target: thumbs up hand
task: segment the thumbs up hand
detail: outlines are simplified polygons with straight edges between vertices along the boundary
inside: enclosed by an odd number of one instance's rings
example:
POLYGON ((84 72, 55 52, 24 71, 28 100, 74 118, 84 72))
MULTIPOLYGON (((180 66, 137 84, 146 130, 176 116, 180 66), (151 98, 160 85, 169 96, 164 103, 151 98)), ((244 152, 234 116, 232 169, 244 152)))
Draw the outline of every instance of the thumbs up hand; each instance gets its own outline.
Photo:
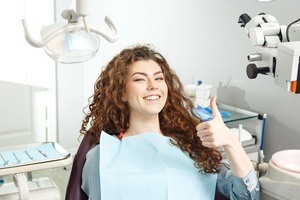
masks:
POLYGON ((220 113, 216 105, 216 97, 213 97, 210 102, 210 106, 212 110, 213 116, 212 120, 205 122, 200 123, 196 126, 197 134, 202 142, 202 145, 210 148, 223 147, 227 158, 231 168, 232 173, 237 177, 242 178, 246 177, 250 172, 254 168, 248 156, 241 145, 237 138, 231 131, 224 123, 220 113))
POLYGON ((235 139, 229 128, 225 125, 216 104, 216 96, 212 97, 212 98, 210 102, 210 106, 212 110, 213 116, 212 120, 205 122, 200 123, 196 126, 197 134, 202 142, 202 145, 210 148, 223 147, 231 144, 235 139))

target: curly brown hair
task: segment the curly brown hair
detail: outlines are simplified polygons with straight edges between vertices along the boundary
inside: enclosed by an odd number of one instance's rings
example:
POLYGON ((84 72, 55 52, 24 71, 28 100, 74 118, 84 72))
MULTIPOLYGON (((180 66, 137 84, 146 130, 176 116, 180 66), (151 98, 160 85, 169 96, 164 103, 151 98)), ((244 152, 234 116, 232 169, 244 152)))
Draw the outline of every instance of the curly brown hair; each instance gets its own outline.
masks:
POLYGON ((168 89, 168 96, 166 104, 159 114, 160 126, 161 130, 164 135, 172 138, 171 142, 189 155, 195 162, 195 166, 201 171, 207 173, 217 173, 220 162, 222 158, 220 152, 215 149, 204 147, 197 135, 196 126, 199 122, 198 118, 194 116, 192 111, 194 107, 192 102, 188 97, 184 90, 183 86, 175 72, 169 66, 166 60, 161 54, 157 52, 149 45, 137 45, 122 51, 111 60, 103 70, 97 80, 94 87, 94 94, 90 98, 91 102, 88 107, 88 111, 85 116, 81 127, 80 133, 85 134, 91 134, 94 139, 95 144, 100 142, 100 133, 102 130, 111 135, 116 135, 121 132, 125 132, 129 127, 129 107, 127 103, 122 100, 125 86, 125 81, 128 67, 137 61, 144 60, 152 60, 159 64, 163 73, 168 89))

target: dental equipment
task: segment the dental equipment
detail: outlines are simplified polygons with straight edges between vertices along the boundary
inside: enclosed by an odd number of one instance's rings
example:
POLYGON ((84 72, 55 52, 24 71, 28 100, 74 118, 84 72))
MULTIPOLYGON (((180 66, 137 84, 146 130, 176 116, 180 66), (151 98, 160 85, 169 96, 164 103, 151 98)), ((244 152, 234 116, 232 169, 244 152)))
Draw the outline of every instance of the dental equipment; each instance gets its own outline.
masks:
POLYGON ((105 16, 105 22, 109 27, 111 31, 111 35, 108 35, 94 28, 88 26, 85 17, 89 15, 90 1, 92 0, 76 0, 76 12, 73 10, 64 10, 61 14, 62 18, 68 21, 68 24, 62 23, 55 23, 46 27, 41 30, 41 40, 37 40, 33 38, 28 29, 27 24, 25 19, 22 20, 23 25, 25 33, 25 37, 28 43, 34 47, 38 48, 42 47, 49 56, 57 62, 69 64, 70 63, 78 63, 86 61, 94 57, 98 50, 100 45, 100 41, 98 35, 102 36, 106 40, 111 43, 117 41, 118 37, 118 33, 116 28, 114 24, 109 17, 105 16))
POLYGON ((24 200, 32 199, 41 200, 61 200, 61 195, 59 190, 55 183, 50 178, 46 177, 35 179, 32 178, 32 171, 40 170, 64 166, 71 164, 73 160, 71 154, 58 144, 51 142, 47 142, 45 143, 29 145, 25 147, 23 146, 0 150, 1 159, 0 160, 0 177, 4 176, 13 175, 14 181, 12 182, 6 182, 0 178, 0 185, 2 184, 0 191, 0 200, 17 200, 15 199, 24 200))
POLYGON ((267 174, 259 178, 259 181, 261 185, 261 198, 263 199, 270 200, 274 199, 295 200, 299 199, 300 193, 300 150, 283 150, 274 154, 268 164, 267 174))
POLYGON ((300 19, 293 22, 287 26, 281 26, 275 17, 271 15, 262 13, 252 18, 248 14, 244 13, 239 18, 238 22, 246 31, 251 43, 255 46, 256 52, 247 56, 248 61, 250 62, 247 67, 247 76, 251 79, 255 79, 258 74, 271 75, 274 79, 275 84, 284 89, 296 94, 300 93, 300 72, 299 68, 300 48, 300 25, 294 24, 300 20, 300 19))

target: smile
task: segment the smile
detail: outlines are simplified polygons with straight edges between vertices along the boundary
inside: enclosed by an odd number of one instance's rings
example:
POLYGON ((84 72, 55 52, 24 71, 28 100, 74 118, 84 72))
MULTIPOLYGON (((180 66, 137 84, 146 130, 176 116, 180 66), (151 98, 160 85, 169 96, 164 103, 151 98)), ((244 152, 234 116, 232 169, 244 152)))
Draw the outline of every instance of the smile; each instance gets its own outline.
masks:
POLYGON ((149 100, 157 100, 161 97, 158 95, 150 95, 145 97, 142 99, 149 100))

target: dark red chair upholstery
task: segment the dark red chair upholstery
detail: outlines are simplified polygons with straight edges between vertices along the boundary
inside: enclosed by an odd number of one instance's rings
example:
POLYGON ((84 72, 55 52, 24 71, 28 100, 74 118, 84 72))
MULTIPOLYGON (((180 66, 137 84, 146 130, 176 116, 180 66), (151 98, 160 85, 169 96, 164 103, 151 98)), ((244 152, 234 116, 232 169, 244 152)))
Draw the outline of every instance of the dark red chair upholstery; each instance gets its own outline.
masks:
POLYGON ((82 176, 81 176, 83 169, 84 163, 85 165, 86 156, 87 152, 94 147, 93 139, 92 138, 90 134, 86 134, 81 142, 81 143, 74 158, 74 159, 70 176, 66 191, 66 200, 88 200, 88 197, 81 188, 82 180, 82 176))
POLYGON ((216 187, 215 200, 229 200, 229 198, 225 196, 220 192, 219 191, 216 187))
MULTIPOLYGON (((81 188, 82 180, 82 176, 81 176, 83 169, 84 163, 85 165, 86 156, 87 152, 94 147, 93 139, 92 138, 90 134, 86 134, 83 139, 79 147, 76 155, 75 155, 69 180, 66 191, 66 200, 88 200, 88 197, 81 188)), ((217 190, 216 191, 215 200, 228 200, 228 198, 223 195, 217 190)))

